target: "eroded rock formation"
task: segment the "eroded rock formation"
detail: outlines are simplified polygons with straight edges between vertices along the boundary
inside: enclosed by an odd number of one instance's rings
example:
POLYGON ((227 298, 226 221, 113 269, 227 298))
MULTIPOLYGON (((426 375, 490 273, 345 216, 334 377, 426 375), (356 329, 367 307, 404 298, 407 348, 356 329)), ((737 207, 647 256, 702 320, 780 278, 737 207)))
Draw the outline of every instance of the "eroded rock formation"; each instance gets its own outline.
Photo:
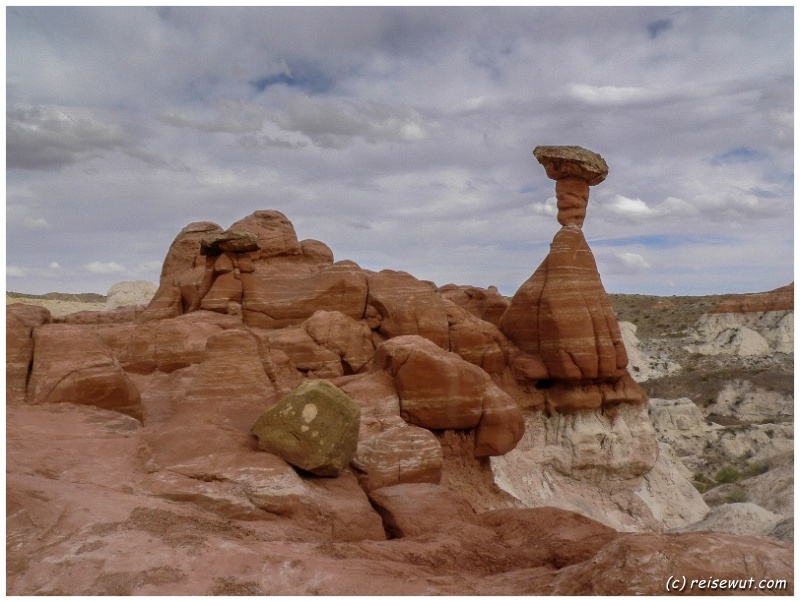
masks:
MULTIPOLYGON (((166 255, 158 288, 147 308, 84 313, 52 322, 46 310, 9 306, 7 313, 8 594, 505 594, 590 593, 597 562, 607 566, 638 541, 618 531, 659 531, 699 522, 707 514, 667 445, 658 446, 642 391, 626 373, 627 353, 582 229, 590 187, 603 181, 608 170, 599 155, 574 147, 538 147, 534 153, 556 185, 560 225, 549 255, 509 304, 496 289, 449 285, 439 288, 402 271, 365 271, 352 261, 336 261, 324 242, 298 239, 292 223, 279 211, 258 211, 225 229, 210 222, 191 223, 177 235, 166 255), (346 398, 346 419, 338 420, 334 404, 306 394, 308 389, 334 391, 346 398)), ((693 533, 646 540, 645 551, 670 544, 674 557, 631 586, 607 577, 595 586, 606 593, 652 593, 664 571, 683 569, 706 551, 738 545, 735 536, 713 541, 693 533)), ((752 559, 775 579, 790 575, 791 546, 762 541, 752 559)))
POLYGON ((565 411, 629 403, 640 404, 647 400, 644 392, 632 380, 626 369, 628 359, 618 323, 601 281, 593 255, 581 231, 589 196, 589 187, 603 182, 608 172, 605 162, 599 155, 578 147, 536 147, 534 154, 551 179, 555 179, 561 229, 554 238, 549 254, 527 282, 520 287, 500 322, 501 331, 526 354, 540 358, 547 374, 536 376, 544 394, 548 408, 565 411))

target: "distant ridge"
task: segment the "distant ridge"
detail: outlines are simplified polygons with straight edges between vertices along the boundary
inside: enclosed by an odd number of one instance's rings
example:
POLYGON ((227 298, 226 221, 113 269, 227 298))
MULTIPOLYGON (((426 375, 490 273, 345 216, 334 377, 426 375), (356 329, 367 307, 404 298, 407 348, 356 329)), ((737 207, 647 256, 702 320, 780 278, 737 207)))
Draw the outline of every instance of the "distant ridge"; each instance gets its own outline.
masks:
POLYGON ((87 303, 106 303, 106 296, 95 293, 85 293, 75 294, 52 292, 41 295, 29 294, 7 291, 6 295, 13 298, 34 299, 54 300, 63 301, 69 301, 87 303))

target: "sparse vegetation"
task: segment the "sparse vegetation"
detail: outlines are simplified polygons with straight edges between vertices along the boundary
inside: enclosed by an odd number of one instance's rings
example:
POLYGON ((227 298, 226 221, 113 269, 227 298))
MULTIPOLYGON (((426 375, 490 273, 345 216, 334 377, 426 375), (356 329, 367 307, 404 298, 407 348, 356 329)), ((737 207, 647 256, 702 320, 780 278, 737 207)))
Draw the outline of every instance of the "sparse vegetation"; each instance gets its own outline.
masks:
POLYGON ((734 467, 728 465, 717 471, 713 478, 717 483, 724 484, 736 482, 742 478, 742 473, 734 467))
POLYGON ((723 499, 724 503, 741 503, 747 501, 748 497, 746 492, 743 488, 739 487, 734 487, 727 493, 723 499))

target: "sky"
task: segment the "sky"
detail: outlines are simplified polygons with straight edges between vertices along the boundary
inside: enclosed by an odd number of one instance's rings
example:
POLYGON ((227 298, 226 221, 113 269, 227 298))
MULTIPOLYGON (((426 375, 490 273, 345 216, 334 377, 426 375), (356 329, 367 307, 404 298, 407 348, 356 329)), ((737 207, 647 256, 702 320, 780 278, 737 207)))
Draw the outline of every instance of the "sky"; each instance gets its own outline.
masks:
POLYGON ((6 17, 6 290, 38 294, 52 291, 105 293, 115 281, 159 279, 161 264, 174 237, 188 222, 211 221, 225 227, 258 209, 277 209, 293 222, 299 239, 320 239, 332 249, 336 260, 351 260, 369 270, 397 269, 434 282, 492 286, 511 296, 544 259, 557 230, 554 185, 531 153, 536 145, 578 145, 602 154, 610 168, 606 182, 592 188, 584 230, 608 293, 698 295, 769 290, 793 282, 794 68, 793 7, 680 7, 324 8, 7 7, 6 17))

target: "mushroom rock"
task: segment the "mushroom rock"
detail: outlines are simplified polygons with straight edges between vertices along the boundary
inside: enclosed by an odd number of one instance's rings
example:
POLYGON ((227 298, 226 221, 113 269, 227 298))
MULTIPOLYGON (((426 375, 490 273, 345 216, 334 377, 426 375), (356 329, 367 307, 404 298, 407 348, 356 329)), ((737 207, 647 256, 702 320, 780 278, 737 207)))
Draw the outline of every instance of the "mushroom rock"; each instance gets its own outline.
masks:
POLYGON ((369 291, 365 316, 370 327, 385 339, 405 335, 419 335, 431 341, 443 349, 449 349, 449 343, 447 310, 442 298, 435 292, 435 286, 424 282, 405 272, 389 270, 383 270, 377 273, 369 272, 367 278, 369 291))
POLYGON ((8 404, 20 403, 25 401, 28 380, 34 355, 34 348, 33 333, 37 327, 50 322, 51 318, 50 311, 43 307, 19 303, 15 303, 7 306, 6 347, 6 398, 8 404))
POLYGON ((587 203, 589 186, 603 182, 609 170, 601 156, 579 147, 536 147, 534 154, 551 178, 555 179, 561 229, 555 236, 549 254, 527 282, 521 286, 501 320, 500 330, 527 355, 540 358, 547 371, 547 377, 539 381, 542 388, 554 388, 546 394, 552 408, 565 410, 594 407, 621 402, 640 403, 646 400, 645 393, 627 377, 627 354, 613 309, 601 281, 593 255, 581 231, 587 203), (574 387, 583 387, 589 395, 585 395, 574 387))

